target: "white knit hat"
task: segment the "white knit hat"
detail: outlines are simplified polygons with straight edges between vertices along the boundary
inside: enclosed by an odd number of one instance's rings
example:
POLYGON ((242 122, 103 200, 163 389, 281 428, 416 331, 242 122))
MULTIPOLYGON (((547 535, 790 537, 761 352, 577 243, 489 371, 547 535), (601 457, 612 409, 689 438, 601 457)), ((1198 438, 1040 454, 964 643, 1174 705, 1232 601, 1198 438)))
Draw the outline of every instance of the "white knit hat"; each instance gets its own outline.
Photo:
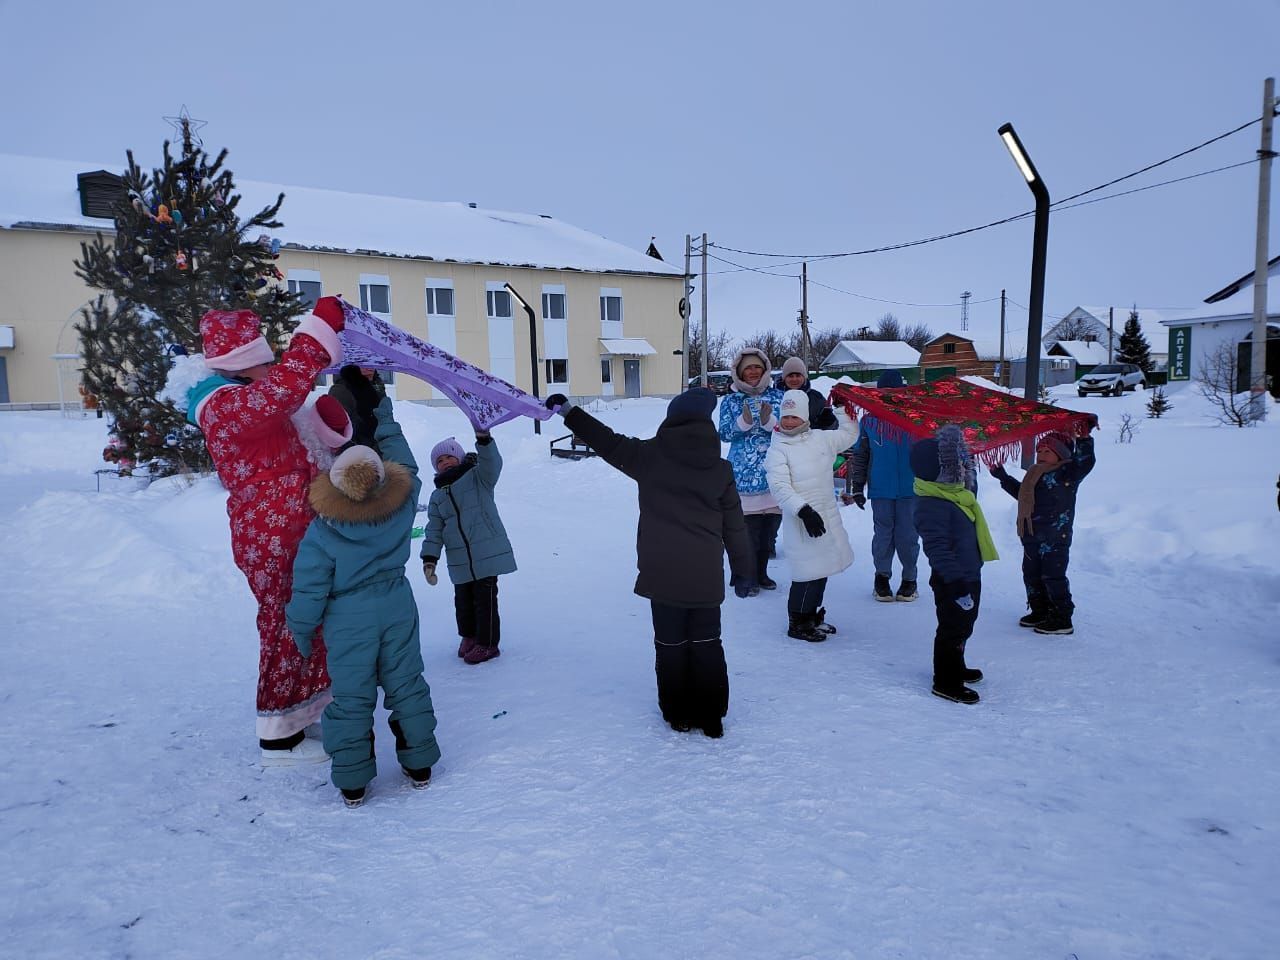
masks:
POLYGON ((342 452, 334 461, 329 472, 329 479, 335 487, 351 500, 364 501, 385 479, 385 470, 382 460, 372 448, 360 445, 354 445, 342 452))
POLYGON ((793 416, 801 418, 807 423, 809 422, 809 397, 806 392, 798 390, 788 390, 784 394, 779 413, 779 417, 793 416))

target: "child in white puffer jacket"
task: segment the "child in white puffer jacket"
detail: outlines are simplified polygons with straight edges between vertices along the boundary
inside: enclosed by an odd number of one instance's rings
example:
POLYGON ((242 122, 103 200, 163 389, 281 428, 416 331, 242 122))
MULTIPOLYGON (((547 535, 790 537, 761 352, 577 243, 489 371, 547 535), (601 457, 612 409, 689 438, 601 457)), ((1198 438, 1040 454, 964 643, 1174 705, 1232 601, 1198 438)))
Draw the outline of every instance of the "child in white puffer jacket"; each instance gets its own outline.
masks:
POLYGON ((850 567, 854 555, 841 519, 832 480, 835 456, 858 440, 859 426, 843 408, 836 408, 837 430, 811 430, 809 420, 809 398, 803 391, 791 390, 784 394, 780 411, 780 420, 764 463, 770 491, 782 510, 784 547, 793 578, 788 601, 789 637, 814 642, 823 640, 836 629, 825 621, 825 610, 822 605, 827 578, 850 567))

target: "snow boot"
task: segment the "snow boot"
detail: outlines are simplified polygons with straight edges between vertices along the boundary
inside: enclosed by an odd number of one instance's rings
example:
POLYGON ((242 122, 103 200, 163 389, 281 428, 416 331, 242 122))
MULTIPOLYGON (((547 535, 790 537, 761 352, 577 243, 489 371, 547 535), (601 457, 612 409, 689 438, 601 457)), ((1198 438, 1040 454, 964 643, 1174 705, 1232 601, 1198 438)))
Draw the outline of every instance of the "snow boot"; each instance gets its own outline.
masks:
POLYGON ((498 646, 485 646, 478 643, 464 656, 464 662, 471 665, 476 665, 496 658, 501 655, 498 646))
POLYGON ((1071 615, 1062 613, 1054 607, 1045 618, 1034 626, 1035 633, 1045 635, 1070 635, 1074 632, 1071 615))
POLYGON ((757 582, 758 587, 762 590, 773 590, 777 589, 777 583, 768 576, 767 572, 762 571, 759 575, 757 582))
POLYGON ((972 668, 965 668, 960 671, 960 679, 963 684, 969 684, 981 682, 985 674, 979 669, 972 668))
POLYGON ((1019 627, 1035 628, 1045 620, 1050 614, 1050 606, 1046 601, 1037 597, 1028 598, 1028 605, 1030 612, 1018 620, 1019 627))
POLYGON ((815 614, 802 614, 790 613, 789 618, 789 625, 787 636, 809 642, 823 642, 827 637, 827 633, 814 628, 815 614))
POLYGON ((965 686, 960 682, 941 684, 935 681, 932 688, 933 695, 955 702, 967 704, 975 704, 979 702, 980 698, 979 694, 965 686))
POLYGON ((463 637, 460 642, 457 654, 459 658, 465 658, 468 653, 477 645, 476 639, 472 637, 463 637))
POLYGON ((355 789, 342 788, 341 792, 345 806, 350 809, 359 807, 363 804, 366 794, 366 787, 353 788, 355 789))
POLYGON ((837 628, 825 621, 825 607, 818 609, 813 616, 813 620, 812 627, 817 631, 830 635, 838 632, 837 628))
POLYGON ((427 787, 430 781, 432 771, 430 767, 418 769, 413 769, 402 766, 402 770, 406 776, 410 779, 414 789, 423 789, 427 787))
POLYGON ((897 601, 906 602, 915 601, 918 597, 917 582, 914 580, 907 580, 902 580, 894 599, 897 601))
POLYGON ((890 577, 887 575, 876 574, 875 577, 873 590, 876 601, 885 602, 894 602, 894 594, 890 584, 890 577))
POLYGON ((723 727, 723 721, 717 718, 703 723, 702 728, 703 732, 707 737, 717 739, 723 737, 724 732, 723 727))

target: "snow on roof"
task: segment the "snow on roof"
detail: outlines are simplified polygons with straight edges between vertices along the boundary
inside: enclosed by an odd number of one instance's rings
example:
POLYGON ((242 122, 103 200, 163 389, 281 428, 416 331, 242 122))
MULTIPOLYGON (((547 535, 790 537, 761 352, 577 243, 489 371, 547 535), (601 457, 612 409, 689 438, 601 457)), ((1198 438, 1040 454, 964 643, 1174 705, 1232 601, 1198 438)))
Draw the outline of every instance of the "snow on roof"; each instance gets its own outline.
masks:
POLYGON ((1095 365, 1109 362, 1108 353, 1106 346, 1096 341, 1059 341, 1053 346, 1073 359, 1079 364, 1095 365))
POLYGON ((642 356, 653 355, 657 352, 648 341, 642 338, 616 338, 612 339, 600 339, 602 349, 605 354, 627 356, 642 356))
MULTIPOLYGON (((879 367, 891 368, 919 366, 920 353, 904 341, 842 340, 832 353, 842 349, 857 362, 879 367)), ((832 359, 830 354, 827 359, 832 359)))
MULTIPOLYGON (((1171 314, 1160 322, 1166 326, 1172 326, 1187 323, 1197 324, 1222 320, 1251 318, 1253 314, 1253 287, 1250 283, 1233 294, 1217 302, 1176 314, 1171 314)), ((1280 270, 1270 271, 1267 286, 1267 314, 1270 319, 1280 317, 1280 270)))
MULTIPOLYGON (((272 203, 282 191, 286 197, 279 217, 286 225, 273 233, 284 245, 445 261, 574 270, 683 276, 682 270, 618 243, 547 216, 474 208, 465 203, 428 201, 238 180, 237 188, 243 197, 240 210, 255 211, 272 203)), ((122 172, 124 167, 0 154, 0 229, 29 224, 65 226, 110 232, 112 222, 82 215, 76 175, 104 169, 122 172)))

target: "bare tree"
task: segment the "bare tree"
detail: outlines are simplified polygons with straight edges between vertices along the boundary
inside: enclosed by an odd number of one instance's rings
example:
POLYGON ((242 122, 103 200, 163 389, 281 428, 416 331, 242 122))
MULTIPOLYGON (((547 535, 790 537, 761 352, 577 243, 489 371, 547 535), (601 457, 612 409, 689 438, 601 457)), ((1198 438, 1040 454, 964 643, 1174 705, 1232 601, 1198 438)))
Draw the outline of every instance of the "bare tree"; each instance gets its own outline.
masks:
POLYGON ((780 367, 788 357, 794 355, 791 351, 792 345, 792 338, 785 337, 774 330, 759 331, 744 339, 743 346, 760 349, 769 359, 772 366, 780 367))
POLYGON ((901 323, 893 313, 886 313, 878 319, 873 339, 884 341, 898 341, 903 339, 903 331, 901 323))
POLYGON ((811 336, 813 348, 813 355, 810 361, 816 368, 838 345, 842 340, 853 339, 846 333, 837 328, 828 328, 823 330, 811 332, 811 336))
POLYGON ((907 326, 903 329, 901 339, 918 351, 923 351, 924 346, 934 337, 929 326, 921 321, 907 326))
POLYGON ((1097 340, 1096 326, 1086 317, 1071 317, 1060 320, 1048 333, 1048 339, 1061 341, 1097 340))
POLYGON ((1120 424, 1116 440, 1117 443, 1131 443, 1138 429, 1139 424, 1132 414, 1126 412, 1120 415, 1120 424))
POLYGON ((1237 392, 1237 368, 1235 343, 1224 342, 1215 350, 1202 358, 1196 379, 1199 392, 1215 409, 1214 418, 1220 423, 1243 427, 1255 425, 1258 415, 1257 408, 1251 403, 1249 391, 1237 392))
MULTIPOLYGON (((708 335, 708 371, 714 371, 727 369, 734 352, 733 342, 727 332, 721 331, 708 335)), ((689 370, 691 377, 701 376, 701 352, 700 331, 697 326, 692 326, 690 330, 689 351, 690 349, 689 370)))

